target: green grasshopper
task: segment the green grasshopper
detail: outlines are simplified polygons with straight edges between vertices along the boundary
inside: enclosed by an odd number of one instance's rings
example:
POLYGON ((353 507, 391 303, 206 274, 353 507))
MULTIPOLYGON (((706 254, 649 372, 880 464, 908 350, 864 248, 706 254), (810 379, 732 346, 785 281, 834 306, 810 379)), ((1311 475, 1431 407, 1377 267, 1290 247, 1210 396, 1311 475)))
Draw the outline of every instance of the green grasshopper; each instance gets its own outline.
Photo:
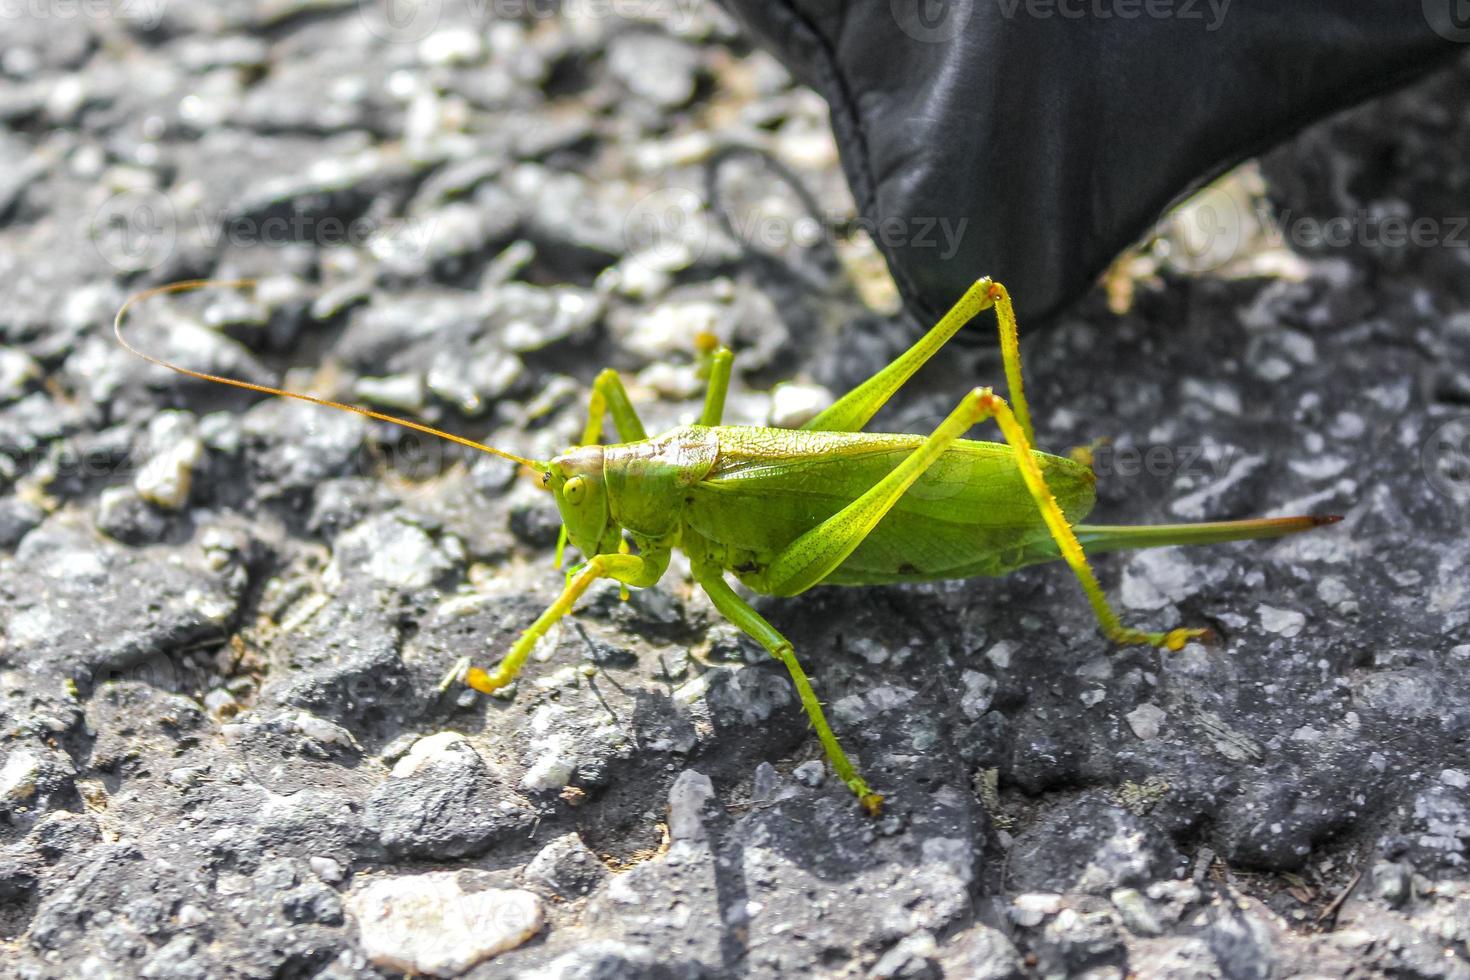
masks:
POLYGON ((1094 505, 1095 474, 1085 461, 1037 451, 1023 387, 1016 317, 1004 286, 981 279, 910 349, 798 429, 722 425, 734 355, 724 347, 707 352, 708 389, 698 422, 649 438, 616 371, 604 370, 592 384, 589 417, 579 445, 548 461, 529 459, 414 422, 356 406, 180 368, 136 350, 123 338, 121 325, 130 305, 155 295, 211 287, 245 288, 250 281, 175 283, 134 296, 117 313, 114 332, 123 347, 155 364, 201 379, 341 409, 436 436, 522 464, 537 473, 559 507, 563 534, 586 558, 568 573, 563 593, 525 630, 493 671, 462 664, 451 676, 484 693, 496 692, 514 681, 536 644, 597 580, 606 578, 635 589, 652 586, 664 575, 675 547, 686 552, 693 575, 720 613, 784 663, 834 771, 872 815, 883 803, 848 760, 789 641, 729 585, 728 570, 755 593, 791 597, 817 585, 869 585, 1002 575, 1031 564, 1062 559, 1072 568, 1105 635, 1115 643, 1153 645, 1175 650, 1209 631, 1193 627, 1153 633, 1126 626, 1108 603, 1086 554, 1125 549, 1276 537, 1335 522, 1335 515, 1135 527, 1078 524, 1094 505), (1009 402, 986 387, 976 387, 928 436, 861 431, 893 394, 965 324, 990 307, 996 311, 1009 402), (987 418, 999 424, 1005 444, 964 440, 963 434, 987 418), (621 442, 601 445, 605 416, 610 415, 621 442))

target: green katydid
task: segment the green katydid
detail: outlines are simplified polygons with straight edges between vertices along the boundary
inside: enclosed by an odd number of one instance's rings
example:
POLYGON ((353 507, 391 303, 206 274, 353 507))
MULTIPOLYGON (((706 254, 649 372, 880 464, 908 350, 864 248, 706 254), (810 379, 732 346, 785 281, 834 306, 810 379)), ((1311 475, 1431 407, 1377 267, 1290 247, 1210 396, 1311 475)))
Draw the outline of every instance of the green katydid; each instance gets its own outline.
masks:
POLYGON ((1022 382, 1017 326, 1010 298, 1001 284, 982 278, 910 349, 797 430, 721 424, 734 356, 724 347, 708 353, 708 390, 698 422, 649 438, 616 372, 606 369, 594 381, 582 443, 549 461, 533 460, 401 418, 350 405, 181 368, 134 349, 120 330, 130 305, 154 295, 211 287, 241 288, 250 282, 191 281, 160 287, 131 298, 116 315, 115 332, 122 346, 151 362, 196 378, 338 408, 438 436, 524 465, 537 472, 559 508, 564 534, 586 559, 568 573, 562 594, 522 633, 495 670, 462 665, 455 675, 477 691, 491 693, 513 683, 536 643, 599 578, 642 589, 661 580, 675 547, 686 553, 693 575, 719 612, 785 664, 830 763, 868 812, 879 813, 883 799, 860 776, 835 737, 790 642, 728 584, 728 570, 755 593, 791 597, 819 584, 865 585, 1000 575, 1039 562, 1061 559, 1073 569, 1105 635, 1115 643, 1156 645, 1174 650, 1209 631, 1194 627, 1151 633, 1124 625, 1109 604, 1085 556, 1103 551, 1276 537, 1335 522, 1335 515, 1133 527, 1079 524, 1094 504, 1094 474, 1086 462, 1037 451, 1022 382), (928 436, 861 431, 883 404, 968 321, 990 307, 996 311, 1009 400, 978 386, 928 436), (1005 443, 969 441, 960 437, 987 418, 999 424, 1005 443), (601 429, 610 414, 621 442, 603 446, 601 429))

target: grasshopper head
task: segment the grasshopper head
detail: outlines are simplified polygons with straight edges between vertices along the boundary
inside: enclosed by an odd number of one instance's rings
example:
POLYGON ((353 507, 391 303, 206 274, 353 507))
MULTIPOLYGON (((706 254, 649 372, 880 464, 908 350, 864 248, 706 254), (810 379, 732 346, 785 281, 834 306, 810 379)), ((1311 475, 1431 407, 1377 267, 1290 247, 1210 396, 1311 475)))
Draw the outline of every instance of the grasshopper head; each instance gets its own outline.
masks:
POLYGON ((611 525, 603 467, 603 450, 601 446, 582 446, 553 459, 542 481, 552 492, 568 537, 584 556, 589 558, 606 550, 617 550, 617 529, 611 525), (610 537, 611 542, 607 549, 602 547, 610 537))

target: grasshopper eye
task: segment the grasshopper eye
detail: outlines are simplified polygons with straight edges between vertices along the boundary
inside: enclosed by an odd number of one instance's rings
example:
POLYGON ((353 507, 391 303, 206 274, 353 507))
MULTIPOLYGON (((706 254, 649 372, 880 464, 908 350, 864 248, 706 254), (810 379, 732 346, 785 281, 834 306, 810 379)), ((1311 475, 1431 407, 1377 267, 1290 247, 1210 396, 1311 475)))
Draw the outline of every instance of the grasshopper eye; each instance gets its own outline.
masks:
POLYGON ((562 491, 563 498, 570 504, 575 505, 580 503, 585 493, 585 479, 580 476, 574 476, 564 483, 562 491))

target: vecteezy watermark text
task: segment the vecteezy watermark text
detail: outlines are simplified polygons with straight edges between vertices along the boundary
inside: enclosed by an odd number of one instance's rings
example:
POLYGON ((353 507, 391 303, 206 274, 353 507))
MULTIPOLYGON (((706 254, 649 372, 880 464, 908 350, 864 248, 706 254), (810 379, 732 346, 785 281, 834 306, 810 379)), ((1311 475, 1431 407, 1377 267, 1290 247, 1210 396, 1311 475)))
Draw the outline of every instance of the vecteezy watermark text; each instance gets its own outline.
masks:
POLYGON ((992 4, 994 12, 1007 22, 1021 19, 1044 20, 1169 20, 1197 24, 1208 32, 1219 31, 1234 0, 890 0, 891 15, 903 34, 924 43, 947 43, 961 35, 977 14, 983 19, 989 16, 989 10, 982 11, 982 5, 992 4))
POLYGON ((262 215, 241 215, 222 208, 196 208, 181 212, 164 193, 153 190, 122 191, 107 200, 95 213, 89 234, 101 257, 116 269, 133 272, 159 267, 171 256, 181 237, 213 249, 223 243, 238 247, 283 247, 295 244, 309 244, 321 247, 374 247, 400 254, 424 255, 431 244, 435 225, 431 219, 385 218, 365 215, 352 218, 294 212, 262 215))
POLYGON ((0 20, 69 21, 81 20, 100 21, 128 21, 151 31, 162 19, 168 0, 0 0, 0 20))
POLYGON ((1030 19, 1099 20, 1160 20, 1199 21, 1207 33, 1217 31, 1222 25, 1233 0, 994 0, 1003 17, 1010 21, 1022 16, 1030 19))
POLYGON ((730 223, 736 237, 748 245, 772 252, 790 246, 809 248, 824 242, 829 244, 857 233, 865 233, 877 244, 885 248, 934 249, 937 259, 948 260, 959 251, 969 219, 932 216, 892 216, 877 220, 830 214, 824 217, 805 215, 796 218, 754 211, 730 216, 730 223))
POLYGON ((1179 446, 1154 444, 1144 446, 1122 445, 1100 445, 1091 450, 1093 472, 1099 477, 1132 478, 1145 475, 1153 477, 1180 477, 1218 481, 1228 472, 1238 454, 1232 447, 1191 445, 1179 446))
MULTIPOLYGON (((689 29, 701 0, 459 0, 453 5, 473 23, 482 25, 502 21, 538 21, 556 17, 571 20, 615 19, 662 23, 678 34, 689 29)), ((417 43, 435 31, 443 18, 446 0, 358 0, 359 13, 371 33, 391 43, 417 43)))

